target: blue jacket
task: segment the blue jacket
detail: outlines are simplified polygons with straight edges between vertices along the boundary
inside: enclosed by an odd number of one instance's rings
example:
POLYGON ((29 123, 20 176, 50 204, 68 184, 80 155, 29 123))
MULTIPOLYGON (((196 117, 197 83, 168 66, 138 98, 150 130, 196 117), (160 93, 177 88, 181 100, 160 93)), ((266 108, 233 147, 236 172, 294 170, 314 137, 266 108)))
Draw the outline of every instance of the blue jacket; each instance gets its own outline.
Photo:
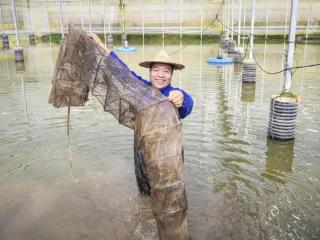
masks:
MULTIPOLYGON (((163 94, 168 97, 170 92, 174 90, 178 90, 182 92, 184 96, 184 98, 183 105, 179 108, 178 109, 179 115, 181 119, 185 118, 187 116, 191 113, 193 106, 193 100, 191 96, 186 92, 178 88, 172 87, 170 83, 169 85, 159 91, 163 94)), ((151 82, 144 79, 133 71, 131 71, 131 74, 137 79, 141 81, 150 86, 151 86, 151 82)), ((115 58, 124 66, 129 69, 127 65, 113 52, 111 52, 110 55, 115 58)))

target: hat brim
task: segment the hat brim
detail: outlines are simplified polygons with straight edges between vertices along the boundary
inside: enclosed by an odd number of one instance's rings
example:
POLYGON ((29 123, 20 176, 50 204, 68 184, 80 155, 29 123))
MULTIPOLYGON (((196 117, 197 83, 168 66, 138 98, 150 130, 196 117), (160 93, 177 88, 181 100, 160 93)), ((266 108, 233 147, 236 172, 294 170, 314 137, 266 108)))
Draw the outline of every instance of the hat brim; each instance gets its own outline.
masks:
POLYGON ((138 64, 142 67, 149 68, 150 68, 153 63, 162 63, 171 65, 173 68, 173 70, 181 70, 186 67, 184 65, 172 62, 158 61, 144 61, 138 64))

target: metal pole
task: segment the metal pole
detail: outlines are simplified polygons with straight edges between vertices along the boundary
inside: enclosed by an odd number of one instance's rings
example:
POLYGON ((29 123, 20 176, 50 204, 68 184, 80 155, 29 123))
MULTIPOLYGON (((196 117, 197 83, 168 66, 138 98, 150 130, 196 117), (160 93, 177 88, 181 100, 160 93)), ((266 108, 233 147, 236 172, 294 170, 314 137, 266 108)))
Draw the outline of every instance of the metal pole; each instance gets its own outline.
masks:
POLYGON ((200 1, 200 35, 201 41, 203 38, 203 10, 202 1, 200 1))
POLYGON ((179 25, 180 37, 180 41, 182 38, 182 0, 180 0, 179 3, 179 25))
POLYGON ((163 0, 161 1, 162 9, 161 7, 162 17, 162 44, 164 49, 164 1, 163 0))
POLYGON ((306 15, 308 16, 307 19, 306 34, 305 37, 306 41, 308 40, 309 30, 310 18, 312 10, 312 4, 311 0, 309 0, 308 14, 306 15))
MULTIPOLYGON (((182 71, 179 71, 179 87, 181 90, 182 86, 182 71)), ((183 62, 182 61, 182 51, 179 51, 179 63, 183 62)), ((180 50, 182 47, 182 39, 180 39, 180 50)))
MULTIPOLYGON (((243 9, 244 13, 243 20, 243 35, 245 35, 246 20, 246 0, 244 0, 244 4, 243 9)), ((244 48, 245 37, 243 37, 243 46, 244 48)))
MULTIPOLYGON (((286 43, 287 27, 289 11, 289 0, 286 0, 286 10, 285 23, 284 28, 283 43, 283 47, 282 62, 284 62, 285 64, 286 58, 286 43)), ((279 86, 280 92, 283 84, 284 86, 284 80, 279 86)))
POLYGON ((267 34, 268 34, 267 30, 269 18, 269 0, 267 0, 267 7, 266 20, 265 35, 265 39, 267 39, 267 34))
POLYGON ((64 37, 64 30, 63 21, 62 6, 61 0, 59 0, 59 4, 60 16, 60 24, 61 28, 62 40, 64 37))
POLYGON ((19 47, 19 38, 18 29, 16 17, 16 11, 15 4, 15 0, 12 0, 13 17, 14 19, 15 28, 16 42, 17 47, 19 47))
POLYGON ((108 12, 109 16, 109 21, 108 25, 109 31, 109 35, 111 35, 111 14, 110 1, 108 1, 108 8, 109 14, 108 12))
POLYGON ((28 11, 30 23, 31 33, 33 32, 33 28, 32 23, 30 9, 30 0, 28 0, 28 11))
POLYGON ((232 0, 232 6, 231 21, 231 39, 233 42, 234 36, 234 0, 232 0))
POLYGON ((1 25, 2 33, 5 33, 3 23, 2 10, 0 7, 0 15, 1 25))
POLYGON ((122 33, 125 33, 125 27, 124 12, 124 4, 125 3, 121 2, 121 6, 122 16, 122 33))
POLYGON ((70 11, 69 6, 69 2, 65 0, 63 1, 65 1, 64 14, 64 22, 68 29, 68 19, 69 9, 70 11))
POLYGON ((231 0, 226 0, 227 4, 227 37, 229 37, 229 20, 230 16, 229 9, 230 11, 229 5, 229 1, 231 0))
POLYGON ((242 2, 243 1, 239 0, 239 8, 238 12, 239 10, 238 19, 238 47, 240 47, 240 39, 241 35, 240 37, 241 25, 241 14, 242 2))
POLYGON ((82 0, 80 0, 80 4, 81 14, 81 25, 83 30, 84 28, 84 20, 83 17, 84 19, 83 15, 83 11, 82 0))
POLYGON ((104 8, 104 12, 103 10, 104 14, 102 15, 104 15, 103 22, 104 20, 103 24, 104 38, 104 44, 107 45, 106 40, 106 3, 105 1, 104 8))
MULTIPOLYGON (((226 3, 225 5, 226 1, 224 0, 223 3, 223 22, 225 25, 226 21, 226 3)), ((223 30, 222 30, 225 36, 226 33, 226 30, 225 26, 223 26, 223 30)))
POLYGON ((288 19, 289 5, 289 0, 287 0, 286 3, 286 13, 285 22, 284 37, 284 43, 285 41, 287 30, 288 19))
MULTIPOLYGON (((304 47, 304 49, 303 64, 301 65, 305 65, 305 63, 307 52, 307 46, 309 30, 309 24, 310 18, 312 11, 312 4, 311 0, 309 0, 309 5, 306 11, 307 20, 305 40, 304 47)), ((299 95, 302 96, 302 91, 304 82, 304 78, 305 68, 302 69, 301 80, 300 91, 299 95)))
POLYGON ((256 1, 254 0, 252 0, 252 7, 251 18, 251 22, 250 39, 250 60, 252 60, 253 54, 253 47, 254 33, 254 29, 255 13, 255 9, 256 1))
POLYGON ((144 48, 144 33, 145 35, 144 30, 144 0, 142 0, 142 34, 143 46, 144 48))
POLYGON ((48 11, 48 6, 46 6, 47 14, 48 29, 49 31, 49 37, 50 47, 52 42, 51 39, 51 34, 50 23, 48 11))
POLYGON ((89 16, 89 32, 91 33, 92 32, 91 23, 91 7, 90 0, 88 0, 88 4, 89 16))
MULTIPOLYGON (((289 41, 287 53, 286 68, 292 68, 293 66, 294 49, 295 45, 296 24, 297 22, 298 2, 298 0, 292 0, 291 7, 291 17, 290 24, 289 37, 289 41)), ((291 87, 292 75, 292 70, 290 69, 285 71, 285 79, 283 89, 286 92, 290 91, 291 87)))

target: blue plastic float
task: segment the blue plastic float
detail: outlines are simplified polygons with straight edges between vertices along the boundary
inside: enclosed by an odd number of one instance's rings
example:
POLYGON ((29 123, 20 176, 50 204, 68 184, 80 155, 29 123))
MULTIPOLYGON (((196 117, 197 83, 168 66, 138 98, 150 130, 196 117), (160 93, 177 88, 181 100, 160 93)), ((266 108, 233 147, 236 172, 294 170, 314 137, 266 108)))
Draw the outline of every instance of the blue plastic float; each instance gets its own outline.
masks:
POLYGON ((211 57, 213 58, 208 58, 207 62, 209 63, 220 64, 228 64, 233 63, 233 58, 227 57, 228 58, 223 58, 211 57))
POLYGON ((124 52, 132 52, 136 51, 136 48, 132 47, 126 47, 128 48, 122 47, 121 47, 117 49, 119 50, 117 51, 124 52))

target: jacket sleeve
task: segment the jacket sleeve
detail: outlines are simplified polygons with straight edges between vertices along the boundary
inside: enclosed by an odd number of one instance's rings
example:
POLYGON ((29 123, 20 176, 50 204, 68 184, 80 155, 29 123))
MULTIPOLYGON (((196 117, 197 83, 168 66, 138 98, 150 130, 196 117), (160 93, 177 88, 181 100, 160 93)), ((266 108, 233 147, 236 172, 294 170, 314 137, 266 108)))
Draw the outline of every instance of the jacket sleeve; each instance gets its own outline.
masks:
POLYGON ((179 108, 178 109, 179 114, 181 119, 185 118, 186 117, 192 112, 193 106, 193 100, 191 96, 186 92, 180 89, 176 89, 183 93, 184 97, 183 105, 179 108))
POLYGON ((148 85, 150 85, 150 82, 144 79, 139 75, 130 69, 125 62, 122 61, 122 60, 116 53, 112 52, 109 54, 114 58, 121 64, 130 71, 131 75, 137 79, 148 85))

